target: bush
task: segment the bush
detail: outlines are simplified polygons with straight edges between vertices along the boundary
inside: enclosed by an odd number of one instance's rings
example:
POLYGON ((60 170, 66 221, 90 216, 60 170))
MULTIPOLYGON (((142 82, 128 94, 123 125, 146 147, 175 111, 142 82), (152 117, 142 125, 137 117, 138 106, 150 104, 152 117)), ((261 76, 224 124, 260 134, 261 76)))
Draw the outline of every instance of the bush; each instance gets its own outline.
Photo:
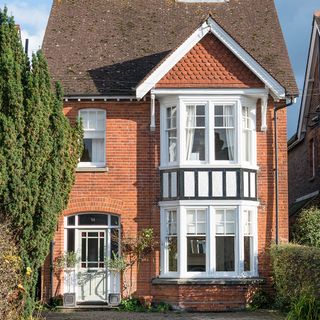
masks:
POLYGON ((292 304, 291 309, 286 319, 289 320, 319 320, 320 318, 320 301, 314 296, 308 295, 304 295, 300 297, 292 304))
POLYGON ((314 246, 320 248, 320 209, 315 207, 311 207, 302 211, 299 216, 293 228, 293 237, 294 241, 302 245, 314 246))
POLYGON ((320 249, 313 247, 303 246, 296 244, 283 244, 279 245, 273 245, 271 249, 271 255, 275 288, 277 292, 277 299, 281 307, 288 307, 290 308, 298 302, 301 297, 306 296, 314 297, 316 299, 320 299, 319 287, 320 289, 320 249))
POLYGON ((254 293, 252 297, 249 302, 248 309, 253 311, 259 309, 266 309, 270 308, 272 304, 272 300, 271 298, 263 289, 259 288, 254 292, 254 293))
POLYGON ((141 312, 145 311, 145 308, 137 298, 129 298, 127 299, 123 299, 120 304, 120 310, 134 312, 141 312))
MULTIPOLYGON (((0 224, 0 319, 5 320, 15 320, 21 318, 23 302, 23 291, 24 289, 22 285, 22 265, 20 257, 17 254, 18 251, 14 243, 12 235, 5 224, 0 224)), ((27 270, 28 274, 31 271, 27 270)))

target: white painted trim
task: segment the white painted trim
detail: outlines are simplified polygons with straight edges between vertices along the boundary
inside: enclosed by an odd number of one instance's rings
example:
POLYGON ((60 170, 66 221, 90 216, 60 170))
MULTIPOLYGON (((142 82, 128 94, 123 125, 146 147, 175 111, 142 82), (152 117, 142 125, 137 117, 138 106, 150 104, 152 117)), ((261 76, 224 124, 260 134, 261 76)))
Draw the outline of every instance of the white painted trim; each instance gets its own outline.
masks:
POLYGON ((150 129, 151 131, 155 131, 156 126, 155 119, 155 94, 152 94, 151 92, 151 97, 150 114, 150 129))
POLYGON ((226 32, 210 17, 193 33, 192 33, 190 37, 161 63, 142 83, 140 83, 136 89, 136 97, 139 99, 144 97, 168 72, 170 70, 210 31, 237 57, 273 92, 276 97, 281 98, 285 98, 285 88, 276 80, 247 52, 226 32))
POLYGON ((158 88, 160 89, 155 88, 150 91, 155 94, 161 98, 162 96, 175 95, 179 95, 192 96, 199 95, 208 97, 213 95, 217 96, 221 96, 225 97, 226 95, 243 96, 243 95, 256 97, 260 98, 262 96, 268 95, 269 90, 265 88, 241 89, 226 88, 224 89, 211 89, 191 88, 185 89, 187 88, 158 88))
POLYGON ((313 29, 312 31, 311 40, 308 58, 307 70, 306 70, 304 86, 302 97, 302 101, 300 111, 298 129, 298 135, 297 140, 299 141, 302 137, 302 128, 304 117, 305 110, 306 106, 306 101, 309 84, 308 80, 310 76, 313 59, 313 55, 315 54, 315 47, 317 31, 319 32, 319 37, 320 33, 316 25, 316 22, 314 21, 313 29))
POLYGON ((295 201, 296 203, 301 201, 306 200, 313 197, 317 196, 319 194, 319 190, 318 190, 314 192, 313 192, 298 198, 295 201))
POLYGON ((176 2, 189 3, 217 3, 228 2, 231 0, 175 0, 176 2))
POLYGON ((257 207, 260 205, 260 201, 240 200, 231 200, 226 199, 222 200, 185 200, 165 201, 161 201, 157 204, 161 207, 167 208, 167 207, 188 206, 240 206, 257 207))
POLYGON ((118 101, 123 100, 131 100, 129 101, 137 100, 137 97, 135 96, 89 96, 82 95, 76 96, 78 95, 75 95, 71 96, 64 96, 63 98, 65 102, 68 102, 70 100, 77 100, 78 102, 83 101, 87 102, 88 101, 103 101, 114 100, 118 101))

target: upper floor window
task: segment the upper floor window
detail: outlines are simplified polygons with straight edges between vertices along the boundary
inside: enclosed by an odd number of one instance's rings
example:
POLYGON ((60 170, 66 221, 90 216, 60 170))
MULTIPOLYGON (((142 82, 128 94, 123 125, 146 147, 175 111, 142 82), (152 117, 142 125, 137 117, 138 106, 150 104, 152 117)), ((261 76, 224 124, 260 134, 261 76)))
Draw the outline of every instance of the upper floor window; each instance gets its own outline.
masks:
POLYGON ((234 115, 234 105, 216 105, 215 108, 214 134, 215 136, 215 160, 225 160, 234 161, 235 159, 234 154, 235 156, 234 149, 235 140, 234 115))
POLYGON ((94 109, 84 109, 79 111, 79 116, 82 121, 84 133, 83 146, 83 153, 80 159, 79 167, 104 167, 106 155, 105 156, 106 142, 105 144, 106 136, 106 113, 104 110, 94 109))
POLYGON ((166 135, 168 155, 168 162, 173 162, 177 161, 177 108, 174 106, 167 108, 166 113, 166 135))
POLYGON ((216 98, 214 97, 198 99, 194 97, 181 97, 179 103, 175 102, 176 106, 165 105, 162 110, 162 122, 164 123, 161 136, 161 162, 162 166, 171 165, 197 165, 201 164, 218 165, 238 165, 243 164, 247 166, 254 166, 256 161, 255 108, 253 107, 255 102, 249 98, 233 97, 216 98))
POLYGON ((205 155, 206 150, 205 149, 205 105, 187 105, 186 108, 186 160, 197 160, 204 161, 206 156, 205 155))
POLYGON ((243 138, 242 143, 243 143, 242 152, 242 160, 248 162, 250 162, 252 158, 252 147, 253 129, 253 125, 252 120, 250 114, 250 110, 248 107, 244 106, 242 108, 242 134, 243 138))

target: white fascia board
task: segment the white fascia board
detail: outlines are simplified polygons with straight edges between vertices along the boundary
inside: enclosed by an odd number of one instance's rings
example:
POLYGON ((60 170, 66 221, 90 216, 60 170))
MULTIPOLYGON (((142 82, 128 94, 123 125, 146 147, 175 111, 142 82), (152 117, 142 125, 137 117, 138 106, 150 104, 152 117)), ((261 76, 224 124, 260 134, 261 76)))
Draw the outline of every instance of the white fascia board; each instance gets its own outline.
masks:
POLYGON ((307 92, 308 90, 309 84, 308 80, 310 76, 312 63, 313 61, 313 56, 315 49, 317 30, 319 33, 319 30, 315 22, 314 23, 313 29, 312 31, 311 42, 309 51, 307 68, 305 76, 304 87, 302 97, 302 101, 300 111, 298 129, 298 142, 301 138, 302 128, 304 116, 306 105, 307 92))
POLYGON ((192 35, 165 60, 154 72, 150 75, 137 87, 136 92, 136 97, 139 99, 143 98, 155 85, 158 82, 166 75, 168 71, 172 69, 201 39, 210 31, 210 27, 208 25, 205 21, 192 35))
POLYGON ((285 98, 285 89, 255 60, 226 32, 210 17, 179 47, 142 82, 136 89, 136 96, 139 100, 146 95, 191 49, 210 31, 236 56, 267 86, 277 98, 281 99, 285 98))
POLYGON ((157 89, 152 89, 150 93, 155 94, 158 96, 167 95, 224 95, 242 95, 255 96, 259 97, 264 95, 268 95, 268 89, 263 88, 259 89, 231 89, 233 88, 227 89, 201 89, 193 88, 195 89, 175 88, 171 89, 171 88, 168 89, 164 88, 161 88, 157 89))
POLYGON ((279 99, 285 98, 285 89, 281 86, 279 82, 272 77, 257 61, 249 54, 226 32, 211 18, 208 18, 208 23, 211 27, 211 31, 219 40, 253 72, 279 99))

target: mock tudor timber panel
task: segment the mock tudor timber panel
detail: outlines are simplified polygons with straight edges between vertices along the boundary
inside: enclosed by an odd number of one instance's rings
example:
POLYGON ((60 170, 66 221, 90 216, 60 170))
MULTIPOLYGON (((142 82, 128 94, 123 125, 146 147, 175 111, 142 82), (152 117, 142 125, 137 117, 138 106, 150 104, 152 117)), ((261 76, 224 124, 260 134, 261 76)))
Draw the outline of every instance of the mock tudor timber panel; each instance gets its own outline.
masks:
POLYGON ((235 168, 221 169, 206 168, 204 169, 179 169, 161 170, 161 200, 206 200, 210 199, 221 200, 227 199, 240 200, 257 200, 257 196, 256 192, 257 188, 257 170, 235 168))

